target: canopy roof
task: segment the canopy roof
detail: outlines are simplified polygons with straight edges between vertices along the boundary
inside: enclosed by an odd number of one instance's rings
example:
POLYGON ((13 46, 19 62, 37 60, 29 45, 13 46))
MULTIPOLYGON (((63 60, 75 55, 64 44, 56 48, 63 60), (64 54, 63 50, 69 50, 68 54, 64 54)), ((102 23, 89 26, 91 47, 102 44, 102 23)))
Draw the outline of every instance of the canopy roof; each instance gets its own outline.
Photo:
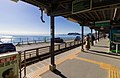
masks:
POLYGON ((35 6, 40 7, 40 8, 45 10, 48 15, 53 16, 62 16, 74 22, 76 22, 82 25, 84 25, 97 30, 103 30, 104 28, 104 32, 106 30, 110 30, 111 28, 116 27, 120 28, 120 0, 20 0, 26 2, 35 6), (95 26, 95 23, 99 21, 110 21, 110 26, 103 26, 102 25, 103 29, 101 29, 101 26, 95 26), (77 9, 78 10, 80 5, 80 7, 81 7, 83 11, 80 11, 72 13, 73 11, 77 9))

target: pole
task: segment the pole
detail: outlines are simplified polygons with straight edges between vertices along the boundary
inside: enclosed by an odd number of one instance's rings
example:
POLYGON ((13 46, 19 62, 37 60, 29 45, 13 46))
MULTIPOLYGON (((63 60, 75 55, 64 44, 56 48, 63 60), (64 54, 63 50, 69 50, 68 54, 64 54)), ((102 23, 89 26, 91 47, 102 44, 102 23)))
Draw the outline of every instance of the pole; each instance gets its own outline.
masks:
POLYGON ((92 47, 94 45, 92 35, 93 37, 93 30, 91 28, 91 41, 92 47))
POLYGON ((51 26, 51 46, 50 50, 51 52, 50 51, 51 55, 51 61, 50 70, 53 71, 56 69, 55 61, 54 54, 54 16, 50 16, 51 22, 50 20, 51 26))
POLYGON ((95 42, 97 43, 97 31, 95 32, 96 38, 95 42))
POLYGON ((82 24, 82 47, 81 51, 84 51, 84 26, 82 24))
POLYGON ((99 30, 98 32, 98 42, 99 40, 99 30))

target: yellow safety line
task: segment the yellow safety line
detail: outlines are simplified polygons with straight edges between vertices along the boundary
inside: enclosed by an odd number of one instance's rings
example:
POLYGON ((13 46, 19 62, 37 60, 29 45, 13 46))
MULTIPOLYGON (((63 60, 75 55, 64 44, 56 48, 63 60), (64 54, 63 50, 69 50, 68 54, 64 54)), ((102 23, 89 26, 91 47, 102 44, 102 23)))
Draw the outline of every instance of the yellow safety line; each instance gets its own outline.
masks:
POLYGON ((94 61, 95 60, 90 60, 85 58, 75 57, 77 59, 88 62, 100 65, 100 68, 106 69, 108 72, 108 78, 120 78, 120 75, 119 68, 118 68, 115 66, 105 63, 94 61))
MULTIPOLYGON (((37 78, 41 76, 39 75, 41 75, 48 71, 49 69, 49 65, 43 67, 31 74, 30 75, 31 78, 37 78)), ((65 61, 69 59, 72 59, 76 57, 76 53, 77 54, 81 51, 77 51, 73 53, 68 54, 70 55, 64 56, 64 57, 57 60, 56 61, 55 65, 56 63, 56 65, 60 64, 65 61)))
MULTIPOLYGON (((70 54, 64 57, 57 60, 56 61, 56 65, 60 64, 65 61, 69 59, 73 59, 73 58, 77 59, 88 62, 100 65, 100 68, 104 69, 108 71, 108 78, 120 78, 120 76, 119 69, 116 67, 109 64, 96 61, 84 58, 77 57, 77 54, 81 52, 80 51, 76 51, 76 52, 70 54)), ((41 76, 39 75, 41 75, 49 70, 49 65, 48 65, 46 66, 45 66, 41 68, 37 71, 32 74, 31 73, 31 78, 37 78, 41 76)))

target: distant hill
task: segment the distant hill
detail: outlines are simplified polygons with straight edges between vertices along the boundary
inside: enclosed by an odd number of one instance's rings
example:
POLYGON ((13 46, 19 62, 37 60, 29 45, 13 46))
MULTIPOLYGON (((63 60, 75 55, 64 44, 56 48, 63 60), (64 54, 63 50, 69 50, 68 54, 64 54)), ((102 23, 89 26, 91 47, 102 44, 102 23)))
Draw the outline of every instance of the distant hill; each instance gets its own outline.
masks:
POLYGON ((68 33, 68 35, 81 35, 78 33, 68 33))

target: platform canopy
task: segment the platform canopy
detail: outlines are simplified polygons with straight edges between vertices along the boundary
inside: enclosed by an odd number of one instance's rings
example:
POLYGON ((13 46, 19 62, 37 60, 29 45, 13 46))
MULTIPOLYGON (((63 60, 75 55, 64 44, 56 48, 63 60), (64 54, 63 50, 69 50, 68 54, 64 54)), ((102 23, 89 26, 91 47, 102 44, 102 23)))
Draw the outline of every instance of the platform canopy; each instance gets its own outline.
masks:
POLYGON ((116 27, 120 28, 120 0, 20 0, 26 2, 35 6, 39 7, 45 11, 49 16, 62 16, 66 18, 71 21, 78 23, 81 25, 87 26, 91 28, 96 30, 100 30, 109 31, 111 28, 116 27))

